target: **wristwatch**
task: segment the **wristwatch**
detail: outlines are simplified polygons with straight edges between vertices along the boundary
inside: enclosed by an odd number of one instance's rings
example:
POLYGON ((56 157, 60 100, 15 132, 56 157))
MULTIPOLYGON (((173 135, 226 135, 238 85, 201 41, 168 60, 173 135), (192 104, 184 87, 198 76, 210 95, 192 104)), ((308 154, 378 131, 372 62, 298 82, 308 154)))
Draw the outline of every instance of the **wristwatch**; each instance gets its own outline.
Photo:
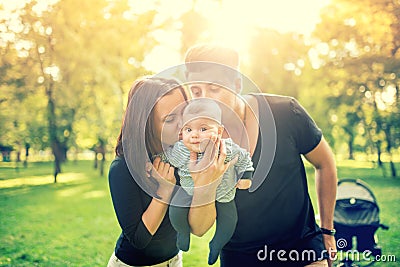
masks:
POLYGON ((329 229, 323 228, 321 227, 322 234, 333 236, 336 234, 336 230, 334 229, 329 229))

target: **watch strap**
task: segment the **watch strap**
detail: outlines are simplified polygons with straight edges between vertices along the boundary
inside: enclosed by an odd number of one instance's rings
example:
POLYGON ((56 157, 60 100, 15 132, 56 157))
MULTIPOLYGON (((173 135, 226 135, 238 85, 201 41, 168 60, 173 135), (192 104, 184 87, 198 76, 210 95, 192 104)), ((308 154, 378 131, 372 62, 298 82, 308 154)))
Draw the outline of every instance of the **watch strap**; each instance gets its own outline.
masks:
POLYGON ((321 227, 322 234, 334 236, 336 234, 336 230, 334 229, 329 229, 323 228, 321 227))

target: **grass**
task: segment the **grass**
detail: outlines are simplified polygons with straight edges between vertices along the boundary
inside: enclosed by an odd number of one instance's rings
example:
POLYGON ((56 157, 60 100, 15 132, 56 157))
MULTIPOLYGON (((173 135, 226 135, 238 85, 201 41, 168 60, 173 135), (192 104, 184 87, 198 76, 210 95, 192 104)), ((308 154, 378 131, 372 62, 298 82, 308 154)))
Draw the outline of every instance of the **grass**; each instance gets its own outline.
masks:
MULTIPOLYGON (((108 184, 106 176, 102 177, 93 169, 92 162, 88 161, 67 162, 63 167, 63 173, 59 175, 57 184, 53 184, 52 169, 52 164, 48 162, 31 163, 26 169, 21 167, 16 170, 14 163, 0 163, 0 266, 105 266, 114 248, 115 242, 120 232, 109 195, 108 184)), ((390 231, 378 230, 379 243, 382 247, 384 255, 395 255, 398 259, 400 248, 400 227, 398 223, 400 211, 400 179, 383 178, 380 170, 374 169, 368 164, 353 162, 341 162, 338 166, 339 177, 348 177, 361 178, 371 185, 380 205, 382 222, 390 226, 390 231)), ((207 266, 208 244, 214 232, 210 230, 204 238, 192 237, 190 252, 184 253, 184 266, 207 266)), ((314 183, 311 167, 306 169, 310 174, 309 185, 312 199, 315 203, 314 183)), ((397 266, 397 263, 381 263, 374 266, 397 266)))
POLYGON ((0 190, 0 216, 1 220, 0 231, 0 266, 104 266, 113 248, 115 240, 119 232, 108 191, 107 181, 105 177, 100 177, 93 169, 90 162, 80 162, 77 164, 69 163, 64 166, 64 173, 58 176, 59 183, 55 184, 51 175, 52 169, 50 163, 36 163, 27 169, 21 169, 18 173, 11 169, 1 169, 0 190), (21 179, 31 180, 29 185, 15 184, 11 181, 21 179), (3 179, 6 177, 12 177, 12 179, 3 179))

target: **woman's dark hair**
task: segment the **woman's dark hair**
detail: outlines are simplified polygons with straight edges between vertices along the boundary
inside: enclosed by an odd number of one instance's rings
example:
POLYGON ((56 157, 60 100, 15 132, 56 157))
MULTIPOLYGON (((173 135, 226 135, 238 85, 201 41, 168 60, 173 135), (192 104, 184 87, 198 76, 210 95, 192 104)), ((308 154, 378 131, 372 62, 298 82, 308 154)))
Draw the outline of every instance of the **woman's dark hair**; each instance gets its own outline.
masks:
POLYGON ((123 157, 128 160, 133 169, 140 177, 144 177, 145 173, 145 165, 149 157, 156 153, 156 147, 161 146, 158 143, 160 139, 155 136, 154 121, 154 106, 161 97, 165 95, 171 94, 174 89, 179 89, 186 101, 187 95, 184 89, 179 82, 173 79, 169 79, 153 77, 139 79, 135 81, 129 92, 127 107, 124 115, 121 129, 117 140, 117 144, 115 150, 116 156, 123 157), (124 140, 124 134, 127 135, 128 140, 124 140), (131 153, 128 155, 125 153, 131 153))

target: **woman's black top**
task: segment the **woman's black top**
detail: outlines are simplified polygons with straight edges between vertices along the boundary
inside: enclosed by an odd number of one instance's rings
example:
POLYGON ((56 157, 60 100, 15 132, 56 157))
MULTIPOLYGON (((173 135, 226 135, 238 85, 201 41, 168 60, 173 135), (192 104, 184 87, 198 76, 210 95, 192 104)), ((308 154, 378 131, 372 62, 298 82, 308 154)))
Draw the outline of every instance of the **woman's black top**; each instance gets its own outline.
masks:
POLYGON ((116 243, 115 254, 120 260, 129 265, 153 265, 165 261, 174 257, 179 251, 176 245, 177 234, 170 222, 168 216, 165 216, 161 224, 155 234, 151 235, 142 221, 142 217, 153 198, 143 191, 133 178, 129 170, 123 157, 117 157, 111 164, 109 172, 109 183, 112 200, 117 218, 121 228, 122 232, 116 243))

